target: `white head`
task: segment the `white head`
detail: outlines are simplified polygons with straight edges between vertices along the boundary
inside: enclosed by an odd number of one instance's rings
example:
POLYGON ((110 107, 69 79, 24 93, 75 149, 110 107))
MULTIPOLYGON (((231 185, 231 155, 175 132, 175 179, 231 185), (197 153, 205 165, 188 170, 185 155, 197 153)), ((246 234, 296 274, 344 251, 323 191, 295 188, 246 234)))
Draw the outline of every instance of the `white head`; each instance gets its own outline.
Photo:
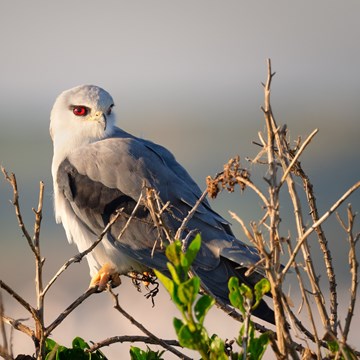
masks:
POLYGON ((115 124, 115 117, 111 110, 114 105, 113 99, 110 94, 100 87, 92 85, 81 85, 63 92, 59 95, 54 104, 51 112, 50 133, 52 139, 54 143, 54 152, 59 151, 63 153, 69 153, 73 149, 82 145, 102 139, 112 134, 115 124))

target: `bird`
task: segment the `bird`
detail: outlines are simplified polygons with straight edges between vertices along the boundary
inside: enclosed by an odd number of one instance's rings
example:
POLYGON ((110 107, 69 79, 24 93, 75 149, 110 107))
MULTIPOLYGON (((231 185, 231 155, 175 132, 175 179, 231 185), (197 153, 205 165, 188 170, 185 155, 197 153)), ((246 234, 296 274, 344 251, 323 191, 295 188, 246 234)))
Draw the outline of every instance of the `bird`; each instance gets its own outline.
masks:
MULTIPOLYGON (((53 179, 55 219, 57 223, 62 223, 69 243, 75 243, 79 251, 85 251, 95 242, 117 212, 118 217, 100 243, 86 256, 90 270, 91 286, 104 287, 111 279, 116 286, 121 282, 118 275, 149 272, 157 270, 166 274, 168 261, 159 229, 154 223, 154 215, 150 204, 140 197, 146 189, 152 189, 166 209, 162 213, 163 222, 169 236, 174 236, 182 221, 199 200, 203 192, 184 168, 166 148, 151 141, 133 135, 116 126, 113 98, 107 91, 97 85, 81 85, 62 92, 56 99, 50 114, 50 133, 53 143, 53 157, 51 170, 53 179)), ((241 282, 253 287, 265 274, 256 267, 250 276, 245 276, 246 271, 260 260, 256 249, 235 237, 229 222, 212 209, 207 199, 203 199, 186 225, 186 233, 191 240, 196 234, 201 234, 201 247, 191 268, 212 295, 229 305, 228 279, 232 276, 238 277, 241 282)), ((274 312, 263 299, 252 315, 274 324, 274 312)))

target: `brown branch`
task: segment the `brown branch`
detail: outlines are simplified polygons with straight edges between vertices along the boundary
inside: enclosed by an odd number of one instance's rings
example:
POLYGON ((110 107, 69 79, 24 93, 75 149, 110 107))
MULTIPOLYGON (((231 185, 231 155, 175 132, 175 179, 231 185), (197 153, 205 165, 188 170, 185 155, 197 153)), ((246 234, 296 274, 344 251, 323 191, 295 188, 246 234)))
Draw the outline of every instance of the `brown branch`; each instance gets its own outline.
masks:
MULTIPOLYGON (((325 306, 324 298, 319 285, 318 278, 315 273, 315 270, 307 240, 302 243, 301 249, 305 260, 306 273, 309 279, 321 319, 325 328, 328 328, 330 321, 325 306)), ((303 236, 305 227, 303 219, 301 204, 292 175, 289 173, 284 179, 287 183, 288 191, 293 205, 296 227, 299 238, 303 236)), ((272 127, 275 134, 275 141, 276 139, 278 157, 280 161, 284 174, 290 167, 289 162, 289 158, 291 158, 287 139, 284 131, 279 132, 274 118, 272 118, 272 127)), ((320 355, 320 346, 317 342, 318 352, 320 355)))
POLYGON ((194 215, 201 203, 203 202, 207 195, 208 191, 207 188, 202 194, 190 211, 189 211, 187 215, 183 220, 175 235, 175 239, 177 239, 181 240, 182 236, 182 232, 183 233, 188 223, 194 215))
POLYGON ((35 215, 34 231, 33 242, 35 250, 35 286, 36 290, 37 310, 37 320, 35 320, 36 331, 35 335, 39 342, 38 353, 44 355, 45 343, 46 338, 44 336, 44 297, 42 293, 43 291, 43 279, 42 272, 43 266, 45 259, 42 259, 41 255, 40 240, 40 236, 42 216, 43 201, 44 189, 44 183, 40 182, 39 198, 38 202, 38 206, 36 210, 33 208, 35 215))
MULTIPOLYGON (((296 318, 289 306, 286 297, 284 300, 284 305, 288 313, 295 324, 300 331, 318 346, 318 352, 320 355, 320 345, 324 346, 326 344, 321 342, 319 338, 313 313, 312 312, 311 307, 306 290, 304 284, 298 265, 295 261, 294 263, 294 267, 302 297, 304 303, 306 307, 308 316, 313 330, 313 334, 305 328, 297 317, 296 318)), ((290 255, 293 251, 292 246, 290 241, 288 238, 287 243, 290 255)))
POLYGON ((120 239, 130 224, 130 223, 134 217, 142 201, 143 197, 143 192, 141 192, 138 200, 131 214, 126 223, 119 234, 117 238, 119 241, 120 239))
POLYGON ((286 264, 283 269, 282 273, 284 276, 291 266, 294 260, 297 255, 299 250, 304 242, 318 226, 324 222, 346 199, 355 191, 360 187, 360 180, 350 188, 334 203, 326 213, 308 228, 306 232, 302 236, 302 237, 298 239, 297 244, 291 256, 286 264))
POLYGON ((153 334, 148 330, 140 323, 136 320, 121 307, 118 300, 118 294, 116 294, 112 291, 110 287, 108 287, 109 292, 112 296, 115 304, 113 307, 125 317, 134 325, 149 337, 152 339, 159 345, 178 356, 180 358, 188 360, 192 360, 191 359, 182 353, 171 346, 165 341, 159 338, 153 334))
POLYGON ((281 186, 285 181, 288 175, 292 170, 294 165, 296 164, 298 167, 298 160, 302 153, 313 138, 318 132, 318 129, 315 129, 308 137, 301 146, 296 153, 296 154, 292 159, 286 170, 285 170, 280 182, 279 186, 281 186))
MULTIPOLYGON (((321 225, 318 225, 315 230, 318 238, 319 244, 324 256, 324 260, 326 268, 328 280, 329 280, 330 298, 330 325, 334 334, 336 334, 337 314, 337 293, 336 288, 337 288, 335 272, 333 265, 331 253, 329 248, 328 243, 321 225)), ((299 162, 298 162, 296 166, 295 173, 302 179, 308 203, 310 208, 310 212, 313 222, 316 222, 319 218, 316 202, 314 194, 313 187, 308 177, 304 172, 299 162)))
POLYGON ((93 294, 97 292, 98 291, 96 287, 91 287, 85 292, 81 295, 71 304, 45 329, 44 336, 48 337, 55 328, 62 323, 63 320, 74 310, 84 301, 93 294))
POLYGON ((0 357, 1 357, 5 360, 14 360, 14 359, 8 352, 6 348, 7 347, 1 346, 0 347, 0 357))
MULTIPOLYGON (((129 336, 125 335, 123 336, 115 336, 93 344, 90 348, 85 351, 89 352, 93 352, 103 347, 108 346, 115 343, 136 342, 146 343, 148 344, 159 345, 158 341, 157 341, 150 337, 146 336, 139 336, 135 335, 129 336)), ((176 340, 167 340, 163 339, 162 341, 163 341, 170 346, 174 346, 181 347, 180 343, 176 340)))
MULTIPOLYGON (((266 259, 266 263, 265 267, 266 275, 271 285, 271 291, 273 299, 277 339, 277 345, 279 352, 283 357, 290 352, 294 359, 298 359, 298 354, 289 346, 293 342, 286 321, 282 300, 283 295, 282 286, 282 280, 278 273, 281 269, 280 256, 280 240, 278 232, 278 226, 280 221, 279 214, 279 189, 277 177, 277 168, 275 144, 276 136, 279 136, 279 132, 276 126, 271 107, 270 98, 271 85, 272 79, 275 73, 272 73, 271 64, 271 60, 267 59, 267 80, 264 86, 264 106, 263 110, 267 129, 267 141, 266 145, 268 165, 269 180, 268 178, 269 205, 268 210, 270 224, 269 225, 269 245, 272 256, 266 256, 265 252, 263 251, 263 255, 266 259)), ((277 142, 278 147, 282 145, 277 142)), ((264 250, 261 246, 259 250, 264 250)), ((278 148, 278 155, 280 150, 278 148)))
POLYGON ((27 335, 34 341, 36 341, 35 338, 35 332, 21 322, 22 321, 28 319, 14 319, 8 316, 4 315, 2 317, 3 322, 6 323, 14 328, 14 329, 19 331, 22 332, 27 335))
POLYGON ((65 262, 63 265, 57 272, 49 282, 42 292, 43 297, 46 293, 62 273, 72 264, 76 262, 79 262, 97 246, 102 240, 111 227, 117 220, 121 215, 121 210, 119 210, 109 222, 104 229, 95 242, 87 249, 82 252, 77 254, 65 262))
POLYGON ((360 233, 354 236, 353 231, 355 214, 353 212, 350 204, 349 203, 347 210, 348 223, 347 226, 345 224, 337 213, 336 214, 341 225, 344 230, 348 234, 349 250, 349 261, 351 276, 350 301, 347 314, 345 320, 345 324, 343 332, 343 337, 346 342, 350 329, 351 322, 353 318, 355 307, 357 291, 358 283, 358 274, 359 264, 357 260, 356 251, 356 245, 360 237, 360 233))
POLYGON ((4 282, 5 281, 0 280, 0 288, 4 289, 9 295, 10 295, 21 305, 30 313, 35 320, 37 319, 37 314, 36 309, 35 309, 25 300, 16 292, 8 285, 4 282))
POLYGON ((9 182, 13 189, 13 199, 12 203, 15 209, 15 211, 19 226, 28 243, 28 244, 35 256, 37 256, 34 244, 33 243, 30 235, 27 230, 23 221, 20 209, 19 199, 19 195, 17 185, 16 177, 14 173, 11 173, 9 176, 4 167, 0 167, 4 175, 5 179, 9 182))
POLYGON ((8 350, 8 343, 7 339, 6 332, 3 319, 4 315, 4 308, 3 306, 2 295, 0 291, 0 333, 2 337, 4 350, 5 349, 8 350))

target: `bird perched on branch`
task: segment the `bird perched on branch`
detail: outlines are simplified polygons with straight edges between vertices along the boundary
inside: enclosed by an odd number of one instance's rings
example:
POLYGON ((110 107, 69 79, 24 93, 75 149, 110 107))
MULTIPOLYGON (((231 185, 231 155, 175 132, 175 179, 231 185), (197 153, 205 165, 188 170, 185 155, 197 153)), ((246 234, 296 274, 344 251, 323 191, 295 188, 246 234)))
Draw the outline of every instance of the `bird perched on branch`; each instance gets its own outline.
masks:
MULTIPOLYGON (((121 214, 102 240, 87 257, 92 278, 91 285, 104 288, 107 282, 119 275, 132 272, 139 273, 153 269, 167 272, 164 244, 169 237, 174 237, 183 220, 201 197, 202 192, 187 172, 167 149, 150 141, 138 138, 115 126, 114 102, 110 94, 98 86, 84 85, 65 91, 58 96, 51 112, 50 132, 54 148, 52 170, 56 221, 63 224, 69 242, 74 242, 80 251, 84 251, 94 243, 117 211, 121 214), (142 194, 152 192, 156 195, 155 199, 142 194)), ((192 268, 194 272, 213 295, 229 304, 227 280, 232 276, 237 276, 241 281, 253 286, 262 276, 261 271, 256 271, 246 278, 245 271, 260 260, 256 250, 235 238, 228 222, 213 210, 205 198, 198 206, 182 233, 190 239, 200 232, 203 242, 192 268)), ((270 322, 274 322, 274 313, 264 302, 255 310, 254 315, 270 322)))

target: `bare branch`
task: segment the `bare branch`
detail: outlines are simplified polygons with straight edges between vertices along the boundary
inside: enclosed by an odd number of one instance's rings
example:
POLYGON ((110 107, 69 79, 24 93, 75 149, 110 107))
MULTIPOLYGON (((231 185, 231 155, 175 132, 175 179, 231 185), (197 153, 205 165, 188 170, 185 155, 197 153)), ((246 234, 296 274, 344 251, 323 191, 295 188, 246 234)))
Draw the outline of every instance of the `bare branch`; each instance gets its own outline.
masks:
POLYGON ((3 322, 8 324, 12 326, 14 329, 22 332, 27 335, 33 340, 35 341, 35 332, 21 322, 26 320, 28 319, 14 319, 8 316, 4 315, 2 317, 3 322))
MULTIPOLYGON (((141 336, 133 335, 131 336, 126 335, 122 336, 115 336, 93 344, 87 351, 89 352, 93 352, 103 347, 108 346, 115 343, 135 342, 139 342, 148 344, 159 345, 158 341, 157 341, 150 337, 146 336, 141 336)), ((162 341, 166 343, 167 345, 181 347, 181 346, 177 340, 167 340, 163 339, 162 341)))
POLYGON ((0 291, 0 333, 2 337, 3 343, 3 348, 7 350, 8 352, 8 344, 6 332, 3 319, 4 315, 4 310, 2 298, 2 294, 0 291))
POLYGON ((84 301, 93 294, 97 292, 98 291, 96 287, 91 287, 85 292, 80 296, 70 305, 45 329, 45 337, 48 337, 55 328, 62 323, 63 320, 73 311, 84 301))
POLYGON ((297 162, 300 156, 316 134, 318 133, 318 129, 315 129, 308 137, 298 150, 285 171, 280 181, 279 186, 279 187, 285 182, 286 178, 292 169, 293 167, 297 162))
POLYGON ((19 195, 17 185, 16 177, 14 173, 11 173, 9 176, 4 167, 0 167, 4 175, 5 179, 9 182, 13 189, 13 199, 12 203, 15 209, 15 211, 19 226, 28 243, 28 244, 35 256, 37 256, 34 244, 33 243, 30 235, 27 230, 23 221, 20 209, 19 199, 19 195))
POLYGON ((288 262, 284 267, 282 272, 283 276, 288 271, 292 264, 297 254, 303 243, 313 231, 329 217, 347 198, 355 191, 360 187, 360 181, 356 183, 341 196, 330 208, 319 220, 312 224, 302 236, 298 241, 296 246, 288 262))
POLYGON ((1 357, 6 360, 14 360, 14 359, 7 351, 5 347, 1 346, 0 347, 0 357, 1 357))
MULTIPOLYGON (((337 318, 337 292, 336 290, 337 286, 336 282, 335 271, 333 265, 331 253, 329 248, 327 240, 321 225, 318 225, 315 230, 317 234, 319 244, 324 256, 324 262, 326 267, 327 275, 329 281, 330 299, 330 325, 334 334, 336 334, 337 318)), ((309 179, 301 167, 299 161, 296 166, 295 173, 301 178, 303 182, 303 186, 306 194, 308 203, 310 208, 310 212, 313 222, 316 222, 319 218, 317 207, 312 184, 311 184, 309 179)))
POLYGON ((141 192, 138 200, 132 212, 125 225, 122 229, 117 238, 118 240, 121 238, 125 231, 128 227, 130 223, 134 217, 142 201, 143 197, 143 193, 141 192))
POLYGON ((173 353, 182 359, 191 360, 191 359, 182 353, 171 346, 166 342, 153 334, 148 330, 140 323, 136 320, 121 307, 118 300, 118 294, 116 294, 112 291, 110 287, 108 287, 109 292, 112 296, 115 304, 114 308, 118 311, 125 317, 134 325, 149 337, 155 341, 158 345, 160 345, 167 350, 173 353))
POLYGON ((349 262, 351 277, 350 300, 348 311, 346 316, 344 329, 343 332, 343 336, 346 341, 349 334, 351 322, 353 318, 355 307, 357 291, 358 283, 358 274, 359 264, 357 260, 356 251, 356 245, 358 238, 359 240, 360 234, 354 237, 353 231, 355 214, 353 212, 350 203, 347 209, 348 224, 346 226, 338 214, 336 214, 338 218, 341 225, 348 236, 349 248, 349 262))
POLYGON ((57 272, 49 282, 42 292, 43 297, 46 293, 62 273, 72 264, 76 262, 79 262, 97 246, 102 240, 111 227, 117 220, 121 215, 121 210, 119 210, 113 217, 106 226, 98 238, 89 248, 82 252, 74 256, 65 262, 64 264, 57 272))
POLYGON ((208 191, 207 188, 202 194, 190 211, 189 211, 187 215, 183 220, 175 235, 175 239, 177 239, 181 240, 182 238, 182 234, 186 227, 188 223, 194 215, 201 203, 203 202, 207 195, 208 191))
POLYGON ((1 279, 0 282, 0 288, 4 289, 9 295, 10 295, 21 305, 32 315, 34 319, 37 319, 37 313, 35 309, 22 297, 9 286, 4 282, 1 279))

